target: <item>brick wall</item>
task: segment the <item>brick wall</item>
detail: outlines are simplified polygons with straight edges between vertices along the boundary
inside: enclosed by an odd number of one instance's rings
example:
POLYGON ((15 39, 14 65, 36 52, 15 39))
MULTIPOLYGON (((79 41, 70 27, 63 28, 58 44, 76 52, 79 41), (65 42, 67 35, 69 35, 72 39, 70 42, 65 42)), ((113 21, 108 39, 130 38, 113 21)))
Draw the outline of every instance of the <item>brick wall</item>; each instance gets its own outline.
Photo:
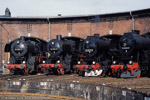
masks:
MULTIPOLYGON (((63 36, 67 36, 70 31, 72 35, 73 36, 79 36, 85 38, 89 35, 93 35, 94 33, 98 33, 102 36, 103 35, 109 34, 109 31, 112 30, 112 33, 115 34, 124 34, 124 32, 131 32, 132 30, 132 20, 120 20, 116 21, 103 22, 93 23, 88 22, 80 23, 71 23, 71 25, 68 25, 68 23, 58 24, 60 23, 55 24, 51 24, 51 37, 54 38, 58 34, 62 34, 63 36), (71 27, 69 30, 68 27, 71 27)), ((143 18, 139 18, 135 19, 135 28, 136 30, 140 30, 141 34, 148 32, 150 32, 150 17, 147 17, 143 18)))

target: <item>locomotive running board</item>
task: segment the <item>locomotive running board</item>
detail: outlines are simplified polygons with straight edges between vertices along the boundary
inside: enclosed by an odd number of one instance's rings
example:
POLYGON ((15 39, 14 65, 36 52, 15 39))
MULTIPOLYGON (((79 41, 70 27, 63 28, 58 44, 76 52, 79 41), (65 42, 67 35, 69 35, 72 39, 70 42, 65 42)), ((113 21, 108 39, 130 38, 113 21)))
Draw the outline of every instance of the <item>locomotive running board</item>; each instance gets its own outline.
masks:
POLYGON ((134 69, 133 71, 133 75, 132 73, 128 71, 129 72, 125 72, 125 71, 121 73, 120 77, 123 78, 139 78, 141 74, 141 70, 135 71, 134 69))

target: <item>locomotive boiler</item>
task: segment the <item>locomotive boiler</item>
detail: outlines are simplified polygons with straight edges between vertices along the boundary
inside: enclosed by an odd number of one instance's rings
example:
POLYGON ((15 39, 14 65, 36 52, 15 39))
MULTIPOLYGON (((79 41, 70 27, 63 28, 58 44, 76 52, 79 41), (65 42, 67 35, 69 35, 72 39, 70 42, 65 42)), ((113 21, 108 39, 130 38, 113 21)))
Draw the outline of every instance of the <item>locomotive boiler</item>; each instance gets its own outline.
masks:
POLYGON ((109 46, 109 41, 102 39, 100 39, 98 34, 94 34, 94 36, 88 36, 84 41, 82 47, 82 57, 81 55, 77 65, 76 66, 75 64, 73 68, 77 70, 75 71, 77 71, 79 75, 86 76, 97 76, 101 75, 102 71, 100 66, 100 62, 102 61, 101 57, 102 58, 108 50, 109 46))
POLYGON ((13 75, 18 73, 19 74, 24 74, 28 75, 28 73, 31 74, 36 73, 38 69, 37 70, 37 66, 40 62, 41 64, 42 58, 43 60, 46 56, 46 52, 44 48, 46 48, 46 46, 47 42, 43 40, 38 38, 30 37, 21 36, 20 38, 16 39, 15 40, 11 42, 6 44, 5 47, 5 52, 9 52, 10 54, 10 58, 8 62, 9 63, 4 66, 9 69, 11 74, 13 75))
POLYGON ((39 67, 41 70, 41 71, 45 71, 48 74, 52 74, 50 73, 59 75, 61 74, 62 75, 65 73, 70 73, 72 69, 72 65, 76 63, 78 61, 76 61, 78 56, 76 56, 80 53, 81 49, 81 44, 83 41, 83 39, 78 37, 63 37, 63 39, 61 35, 57 35, 55 39, 50 40, 47 45, 47 52, 48 52, 50 56, 48 57, 46 61, 43 61, 43 64, 40 64, 39 67))

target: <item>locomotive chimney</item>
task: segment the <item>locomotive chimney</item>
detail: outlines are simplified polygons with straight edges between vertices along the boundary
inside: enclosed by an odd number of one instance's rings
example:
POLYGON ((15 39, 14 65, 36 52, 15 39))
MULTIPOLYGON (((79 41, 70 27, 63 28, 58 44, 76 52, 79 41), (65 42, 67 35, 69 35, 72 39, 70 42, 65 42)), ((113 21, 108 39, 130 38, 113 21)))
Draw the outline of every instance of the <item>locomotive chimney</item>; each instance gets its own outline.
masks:
POLYGON ((94 34, 95 37, 99 37, 99 34, 97 33, 94 34))
POLYGON ((25 37, 24 36, 20 36, 20 39, 23 40, 24 40, 25 37))
POLYGON ((58 35, 57 34, 56 39, 61 40, 62 39, 62 35, 58 35))
POLYGON ((140 30, 132 30, 132 32, 137 33, 135 34, 140 34, 140 30))

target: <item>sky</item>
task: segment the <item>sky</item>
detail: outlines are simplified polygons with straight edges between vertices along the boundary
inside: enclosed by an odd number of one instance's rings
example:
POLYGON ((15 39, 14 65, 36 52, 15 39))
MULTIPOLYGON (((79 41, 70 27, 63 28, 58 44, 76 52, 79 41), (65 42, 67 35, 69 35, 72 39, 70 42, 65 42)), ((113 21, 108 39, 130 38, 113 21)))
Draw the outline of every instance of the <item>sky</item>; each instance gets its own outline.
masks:
POLYGON ((5 13, 5 9, 8 7, 10 9, 12 17, 23 16, 56 16, 59 14, 61 14, 63 16, 81 15, 85 15, 100 14, 111 13, 120 12, 137 10, 141 9, 145 9, 150 8, 150 0, 0 0, 0 15, 4 15, 5 13))

